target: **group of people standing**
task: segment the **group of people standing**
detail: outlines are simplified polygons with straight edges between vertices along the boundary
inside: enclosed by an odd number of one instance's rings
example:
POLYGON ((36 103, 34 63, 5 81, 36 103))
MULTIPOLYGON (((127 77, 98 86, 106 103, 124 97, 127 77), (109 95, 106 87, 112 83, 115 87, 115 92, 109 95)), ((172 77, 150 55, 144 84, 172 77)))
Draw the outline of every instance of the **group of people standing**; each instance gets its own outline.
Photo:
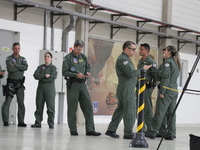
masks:
POLYGON ((166 140, 173 140, 176 136, 175 115, 173 116, 172 115, 176 105, 176 101, 178 96, 177 87, 177 79, 179 75, 179 72, 181 69, 180 57, 178 52, 174 46, 168 46, 163 49, 163 55, 164 61, 158 69, 156 62, 149 56, 150 48, 149 44, 145 43, 140 45, 139 52, 142 57, 139 61, 136 70, 130 59, 130 57, 134 55, 136 51, 136 46, 134 42, 130 41, 126 41, 123 45, 123 51, 117 59, 115 68, 118 77, 117 96, 119 101, 118 106, 113 114, 112 119, 105 134, 108 136, 115 138, 120 138, 116 131, 121 120, 123 119, 124 125, 124 139, 132 139, 134 134, 132 130, 136 119, 136 114, 138 106, 137 104, 138 88, 138 81, 137 81, 141 69, 146 70, 146 88, 144 94, 144 101, 145 105, 144 110, 144 122, 145 126, 142 129, 146 137, 153 139, 156 137, 162 137, 166 128, 166 126, 170 119, 173 117, 171 123, 169 125, 169 129, 165 137, 166 140), (156 110, 154 115, 153 109, 151 97, 152 93, 158 82, 159 82, 159 86, 158 95, 156 102, 156 110))
MULTIPOLYGON (((161 125, 165 127, 175 107, 178 94, 179 93, 175 91, 177 88, 177 80, 181 67, 179 54, 174 46, 167 46, 163 51, 163 56, 165 59, 158 69, 156 62, 149 56, 150 48, 148 43, 141 44, 139 52, 142 57, 139 61, 136 70, 130 59, 136 52, 136 44, 131 41, 126 41, 122 46, 123 51, 117 59, 115 67, 118 79, 117 93, 118 101, 118 106, 113 114, 112 119, 105 134, 114 138, 120 138, 116 131, 121 120, 123 119, 124 123, 124 139, 133 139, 133 128, 137 115, 137 102, 138 80, 141 69, 146 70, 146 84, 145 97, 144 120, 145 125, 142 130, 145 132, 145 136, 153 139, 157 136, 163 136, 161 125), (151 98, 152 93, 158 82, 160 86, 156 103, 156 111, 154 115, 153 108, 151 98), (168 87, 175 90, 170 90, 163 87, 168 87)), ((101 133, 95 131, 92 106, 90 96, 85 83, 86 79, 90 77, 91 68, 86 56, 82 52, 85 43, 81 40, 76 40, 74 44, 74 49, 64 57, 62 68, 62 74, 65 78, 67 82, 67 104, 68 108, 67 112, 68 124, 71 136, 78 136, 78 133, 76 123, 76 115, 78 104, 78 102, 85 118, 86 136, 100 136, 101 133)), ((25 80, 24 73, 29 67, 25 58, 19 55, 20 51, 20 43, 14 43, 12 49, 14 53, 6 58, 6 65, 8 73, 7 84, 5 87, 5 94, 6 98, 2 106, 2 115, 4 126, 9 126, 9 107, 14 94, 17 96, 18 108, 18 127, 26 127, 24 120, 25 111, 24 102, 24 92, 25 88, 23 84, 25 80)), ((47 121, 50 129, 54 129, 55 101, 55 85, 54 83, 57 76, 57 68, 52 63, 53 55, 48 51, 44 56, 44 64, 38 66, 33 75, 36 80, 38 80, 38 86, 36 94, 36 100, 35 123, 30 127, 35 128, 41 128, 41 123, 43 119, 43 113, 44 105, 46 102, 47 108, 48 119, 47 121)), ((175 116, 174 116, 171 122, 166 138, 171 140, 176 137, 175 116)), ((0 69, 0 79, 5 75, 5 71, 0 69)))
MULTIPOLYGON (((85 117, 86 127, 86 136, 98 136, 102 134, 95 131, 93 116, 93 111, 90 96, 87 90, 86 83, 85 85, 86 78, 90 77, 90 73, 91 69, 89 64, 85 55, 81 53, 84 47, 84 42, 81 40, 76 40, 74 44, 74 48, 71 53, 67 54, 64 59, 62 68, 62 72, 63 76, 67 79, 67 94, 68 116, 68 123, 71 135, 78 135, 76 124, 76 113, 79 101, 82 110, 85 117)), ((9 109, 12 98, 16 94, 18 105, 18 127, 24 127, 28 126, 24 122, 25 111, 24 100, 24 92, 25 88, 24 86, 25 78, 24 73, 28 68, 28 64, 25 58, 20 55, 20 43, 14 43, 12 47, 13 54, 6 58, 6 66, 8 74, 7 83, 3 90, 5 96, 5 100, 2 106, 2 110, 3 126, 9 126, 9 109)), ((35 123, 30 127, 35 128, 41 128, 41 123, 43 119, 43 113, 44 105, 46 102, 48 116, 47 121, 50 129, 54 129, 55 105, 55 80, 58 74, 57 69, 52 63, 53 55, 49 52, 44 53, 44 64, 38 66, 33 75, 36 80, 38 80, 38 85, 36 93, 36 110, 34 114, 35 116, 35 123)), ((1 79, 5 74, 5 70, 0 69, 0 75, 1 79)))
MULTIPOLYGON (((25 80, 24 71, 28 70, 28 64, 25 58, 20 55, 20 44, 18 43, 13 43, 12 47, 13 53, 13 54, 7 57, 6 60, 6 66, 8 74, 7 82, 6 86, 3 86, 3 91, 4 91, 3 95, 5 96, 5 100, 2 106, 1 112, 2 112, 3 125, 5 126, 9 126, 9 110, 10 104, 15 94, 16 94, 18 106, 18 111, 17 115, 18 119, 18 126, 20 127, 24 127, 28 126, 24 123, 25 112, 24 97, 24 92, 25 88, 24 84, 25 80)), ((35 71, 34 75, 33 75, 36 80, 38 80, 38 86, 36 96, 36 107, 35 116, 36 120, 34 125, 30 126, 33 127, 41 127, 41 123, 43 119, 43 113, 44 103, 46 102, 47 107, 48 121, 49 128, 53 129, 54 127, 55 102, 55 87, 54 82, 57 76, 57 71, 56 67, 52 64, 52 60, 53 56, 50 52, 46 52, 44 56, 44 64, 39 66, 38 67, 35 71)), ((0 74, 2 78, 5 74, 5 70, 0 70, 0 74)))

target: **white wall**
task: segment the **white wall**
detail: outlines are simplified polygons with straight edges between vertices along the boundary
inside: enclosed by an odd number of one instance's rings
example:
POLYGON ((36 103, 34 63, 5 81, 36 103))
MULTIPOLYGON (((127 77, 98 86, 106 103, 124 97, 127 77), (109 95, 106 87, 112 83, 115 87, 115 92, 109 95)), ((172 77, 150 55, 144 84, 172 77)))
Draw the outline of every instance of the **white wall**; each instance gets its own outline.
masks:
POLYGON ((195 30, 200 31, 200 18, 199 20, 200 12, 200 1, 198 0, 173 0, 172 18, 172 24, 174 24, 195 30))
POLYGON ((162 0, 150 0, 152 1, 146 0, 93 0, 93 3, 101 6, 108 7, 112 9, 116 9, 116 10, 133 14, 141 16, 148 18, 150 18, 161 21, 162 14, 162 0))
MULTIPOLYGON (((200 117, 198 117, 198 115, 200 112, 200 99, 199 97, 200 95, 196 95, 186 94, 185 92, 177 110, 177 123, 185 123, 190 124, 188 123, 195 124, 200 124, 200 117)), ((200 72, 197 72, 197 69, 200 69, 200 64, 199 62, 190 81, 187 89, 200 90, 199 82, 200 72)), ((197 57, 198 56, 187 54, 185 54, 181 53, 181 59, 184 60, 188 60, 188 73, 192 71, 191 70, 197 57)), ((180 97, 180 93, 179 91, 179 95, 180 97)), ((182 90, 182 87, 181 89, 178 90, 182 90)), ((188 92, 190 92, 189 90, 188 92)), ((200 94, 199 92, 198 94, 200 94)))

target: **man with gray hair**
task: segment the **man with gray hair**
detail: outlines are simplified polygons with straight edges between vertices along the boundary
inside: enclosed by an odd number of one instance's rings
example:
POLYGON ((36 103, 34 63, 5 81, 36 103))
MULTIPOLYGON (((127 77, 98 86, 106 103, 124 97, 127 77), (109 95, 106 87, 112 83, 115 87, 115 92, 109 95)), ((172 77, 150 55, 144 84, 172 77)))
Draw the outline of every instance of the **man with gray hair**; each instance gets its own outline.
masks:
POLYGON ((71 135, 76 136, 78 135, 76 123, 76 115, 78 103, 79 101, 80 106, 85 118, 86 130, 86 135, 89 136, 99 136, 102 134, 100 133, 95 131, 94 125, 93 114, 93 110, 90 97, 85 83, 86 79, 86 78, 90 77, 90 72, 91 70, 90 65, 87 60, 87 57, 83 54, 81 53, 84 47, 84 42, 81 40, 76 40, 74 44, 74 49, 68 54, 64 57, 64 59, 62 67, 62 73, 65 78, 67 81, 67 101, 68 109, 67 113, 68 119, 68 124, 70 131, 71 135))
POLYGON ((126 139, 132 139, 133 137, 133 131, 132 131, 136 118, 136 110, 137 108, 136 103, 135 92, 134 90, 136 85, 137 79, 140 73, 141 69, 148 70, 153 65, 145 65, 141 68, 137 70, 135 68, 131 60, 130 59, 136 52, 136 46, 134 42, 130 41, 126 41, 123 45, 122 49, 123 49, 122 53, 118 57, 116 61, 115 67, 117 76, 118 78, 118 84, 116 93, 118 100, 118 106, 114 112, 111 121, 105 134, 108 136, 115 138, 119 138, 119 135, 115 133, 121 120, 123 119, 124 125, 124 134, 123 138, 126 139))

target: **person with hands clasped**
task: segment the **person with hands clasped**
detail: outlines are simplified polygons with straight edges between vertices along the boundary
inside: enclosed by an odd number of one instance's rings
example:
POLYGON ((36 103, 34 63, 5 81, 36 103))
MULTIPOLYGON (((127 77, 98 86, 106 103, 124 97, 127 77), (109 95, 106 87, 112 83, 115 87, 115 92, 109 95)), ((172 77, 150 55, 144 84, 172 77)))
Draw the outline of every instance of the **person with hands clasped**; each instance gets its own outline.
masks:
POLYGON ((99 136, 102 134, 100 133, 95 131, 94 125, 93 114, 93 110, 91 101, 90 96, 88 92, 86 84, 85 85, 86 78, 90 77, 90 74, 91 68, 86 56, 85 55, 81 53, 83 49, 85 43, 81 40, 76 40, 74 44, 74 49, 68 54, 64 57, 64 59, 62 67, 62 73, 65 78, 67 81, 67 104, 68 108, 67 112, 68 122, 69 129, 72 136, 76 136, 78 135, 76 123, 76 115, 78 103, 79 101, 81 109, 85 118, 86 134, 88 136, 99 136))
POLYGON ((36 119, 34 124, 30 126, 33 128, 41 128, 41 123, 43 119, 43 115, 44 103, 46 103, 47 109, 48 118, 47 122, 49 126, 50 130, 54 128, 55 107, 55 93, 56 95, 55 86, 55 80, 57 77, 57 68, 52 64, 52 60, 53 56, 50 52, 46 52, 44 56, 44 58, 45 64, 40 65, 36 70, 33 75, 36 80, 38 80, 38 86, 36 96, 36 110, 34 114, 36 119))

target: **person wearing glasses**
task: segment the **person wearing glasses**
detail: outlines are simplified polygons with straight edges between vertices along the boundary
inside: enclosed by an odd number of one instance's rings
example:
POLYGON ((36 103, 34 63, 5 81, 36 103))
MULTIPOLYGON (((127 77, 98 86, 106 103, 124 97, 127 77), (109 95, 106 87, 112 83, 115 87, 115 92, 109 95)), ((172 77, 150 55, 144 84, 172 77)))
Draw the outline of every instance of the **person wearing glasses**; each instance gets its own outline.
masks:
MULTIPOLYGON (((144 110, 144 126, 142 130, 145 132, 149 126, 150 124, 150 122, 153 117, 153 113, 152 98, 152 94, 153 90, 156 86, 157 80, 156 82, 157 77, 156 76, 157 70, 157 66, 156 62, 152 59, 149 53, 150 51, 150 47, 148 43, 142 43, 144 44, 140 44, 139 54, 143 57, 138 61, 138 64, 137 69, 139 69, 143 68, 144 65, 152 65, 152 67, 148 70, 146 72, 146 88, 144 94, 144 101, 145 105, 144 110)), ((136 92, 136 96, 137 94, 139 89, 137 88, 136 92)), ((137 87, 139 86, 135 86, 137 87)))
POLYGON ((151 124, 150 128, 148 128, 146 134, 145 132, 145 136, 154 139, 160 128, 164 118, 167 113, 167 121, 168 123, 171 118, 172 120, 169 125, 169 129, 166 134, 165 139, 169 140, 173 140, 175 137, 175 132, 176 128, 175 121, 176 123, 176 118, 175 113, 172 119, 171 117, 175 108, 178 95, 177 86, 178 88, 177 81, 178 76, 179 78, 179 73, 182 67, 181 65, 179 53, 174 46, 170 46, 165 47, 167 48, 163 51, 166 60, 165 60, 163 64, 163 68, 161 74, 160 87, 156 103, 156 111, 154 116, 152 120, 151 119, 151 124))
MULTIPOLYGON (((119 138, 119 135, 115 133, 121 120, 123 119, 124 123, 124 134, 123 138, 126 139, 132 139, 133 137, 133 131, 132 131, 136 118, 136 110, 137 108, 136 103, 135 92, 135 88, 139 74, 141 69, 135 70, 135 68, 129 57, 131 57, 135 54, 136 50, 136 46, 134 42, 130 41, 126 41, 123 45, 123 52, 118 57, 116 61, 115 67, 118 79, 118 84, 116 93, 118 100, 118 106, 114 112, 110 123, 105 134, 108 136, 115 138, 119 138)), ((153 65, 145 65, 144 64, 143 69, 148 70, 153 65)))
POLYGON ((72 136, 76 136, 78 135, 76 123, 76 115, 78 103, 79 101, 80 106, 85 118, 86 134, 88 136, 99 136, 102 134, 100 133, 95 131, 93 116, 93 110, 91 101, 90 96, 88 92, 87 87, 85 83, 86 79, 90 77, 90 74, 91 68, 86 56, 85 55, 81 53, 84 47, 84 42, 81 40, 76 40, 74 44, 74 49, 68 54, 64 57, 63 65, 62 66, 62 73, 65 78, 67 81, 67 104, 68 108, 67 112, 68 122, 69 129, 72 136))

